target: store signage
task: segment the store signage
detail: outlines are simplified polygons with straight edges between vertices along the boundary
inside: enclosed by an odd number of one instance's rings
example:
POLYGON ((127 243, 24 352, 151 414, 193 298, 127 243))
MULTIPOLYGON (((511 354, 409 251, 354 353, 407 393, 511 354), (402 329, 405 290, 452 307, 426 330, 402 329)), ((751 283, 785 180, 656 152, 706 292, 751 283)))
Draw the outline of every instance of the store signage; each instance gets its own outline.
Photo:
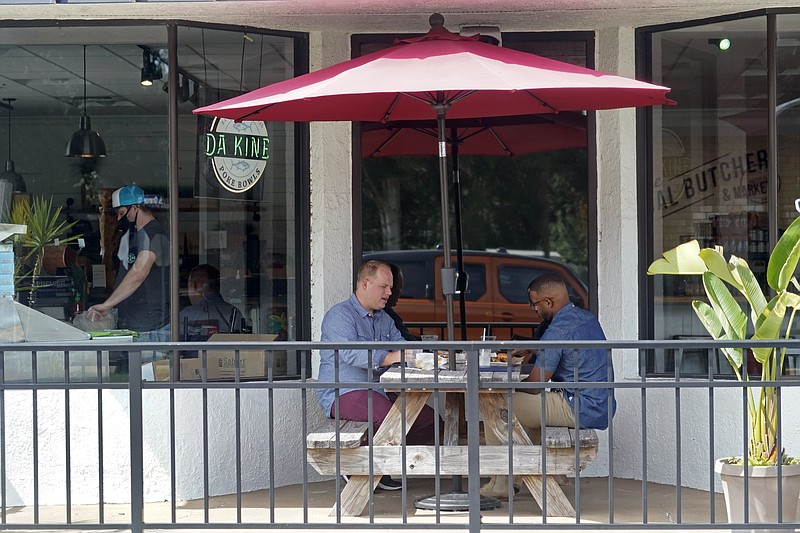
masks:
POLYGON ((750 203, 765 203, 767 198, 768 168, 766 149, 742 154, 727 154, 704 163, 696 168, 677 168, 681 165, 669 163, 664 166, 665 175, 668 170, 677 171, 672 177, 657 181, 654 186, 658 211, 664 211, 665 215, 673 213, 719 194, 722 202, 743 201, 750 203))
POLYGON ((214 118, 210 130, 205 136, 205 154, 211 160, 215 176, 224 189, 234 193, 242 193, 252 188, 263 176, 270 156, 269 147, 270 141, 265 123, 260 121, 246 121, 238 122, 223 118, 214 118))

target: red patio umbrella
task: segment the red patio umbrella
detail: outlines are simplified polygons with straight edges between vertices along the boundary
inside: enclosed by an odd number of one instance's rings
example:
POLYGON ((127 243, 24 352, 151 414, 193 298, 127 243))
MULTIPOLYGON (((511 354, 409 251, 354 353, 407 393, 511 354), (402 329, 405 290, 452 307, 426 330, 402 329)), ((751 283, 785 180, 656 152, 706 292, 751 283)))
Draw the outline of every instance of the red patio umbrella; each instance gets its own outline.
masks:
MULTIPOLYGON (((517 156, 558 149, 586 147, 586 116, 578 113, 565 112, 557 115, 530 115, 507 117, 484 117, 473 119, 447 120, 446 141, 449 153, 455 145, 459 154, 466 155, 517 156)), ((393 121, 385 123, 365 122, 361 124, 361 151, 364 158, 411 155, 438 155, 438 147, 435 141, 438 137, 436 121, 413 121, 393 121)))
MULTIPOLYGON (((595 110, 674 103, 665 96, 669 88, 604 73, 531 54, 480 42, 478 36, 466 37, 446 31, 442 15, 435 14, 430 17, 431 30, 422 37, 400 40, 394 46, 297 77, 270 85, 230 99, 194 110, 199 113, 236 120, 291 121, 348 121, 437 120, 443 235, 443 264, 448 273, 452 272, 450 253, 445 127, 447 119, 560 113, 569 110, 595 110)), ((446 295, 448 337, 453 340, 453 293, 446 295)))

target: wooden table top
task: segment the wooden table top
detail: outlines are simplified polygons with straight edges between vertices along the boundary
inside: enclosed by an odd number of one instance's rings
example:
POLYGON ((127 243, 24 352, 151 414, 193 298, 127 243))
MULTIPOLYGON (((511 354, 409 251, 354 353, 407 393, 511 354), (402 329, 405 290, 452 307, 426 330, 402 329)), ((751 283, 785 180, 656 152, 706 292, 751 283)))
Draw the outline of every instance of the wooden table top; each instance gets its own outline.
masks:
MULTIPOLYGON (((400 367, 392 367, 380 376, 380 382, 385 384, 402 383, 435 383, 437 377, 439 383, 467 383, 467 371, 466 367, 454 371, 444 369, 440 369, 437 376, 434 376, 434 370, 426 370, 410 367, 405 368, 404 373, 400 367)), ((497 370, 485 371, 480 371, 480 382, 509 382, 508 366, 496 366, 497 370)), ((516 365, 511 372, 511 381, 520 381, 521 377, 520 368, 516 365)))

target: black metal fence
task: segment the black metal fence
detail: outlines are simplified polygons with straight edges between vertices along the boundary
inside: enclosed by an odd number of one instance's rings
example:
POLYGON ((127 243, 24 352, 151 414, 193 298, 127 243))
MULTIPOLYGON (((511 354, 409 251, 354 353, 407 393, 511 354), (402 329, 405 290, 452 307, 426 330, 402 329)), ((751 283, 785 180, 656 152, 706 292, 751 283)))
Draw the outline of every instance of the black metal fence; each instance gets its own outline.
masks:
MULTIPOLYGON (((682 375, 680 360, 684 351, 703 349, 713 353, 720 344, 701 340, 545 343, 532 341, 496 342, 434 342, 429 348, 449 353, 466 352, 466 361, 477 361, 481 347, 507 352, 513 348, 606 348, 615 365, 614 383, 584 382, 574 386, 613 389, 619 407, 607 430, 600 431, 597 455, 583 471, 579 446, 560 467, 576 471, 567 478, 548 472, 550 450, 541 449, 543 492, 536 500, 524 489, 495 510, 480 510, 481 472, 486 472, 478 397, 500 389, 513 406, 512 390, 541 390, 544 385, 507 379, 483 380, 478 365, 466 366, 464 382, 448 382, 438 373, 433 383, 401 379, 398 401, 407 402, 415 391, 431 390, 429 402, 438 417, 445 417, 447 392, 462 391, 465 406, 463 430, 456 443, 437 439, 427 448, 410 448, 401 437, 397 447, 402 490, 369 492, 365 512, 353 517, 341 514, 344 481, 336 474, 366 468, 371 481, 381 475, 380 467, 353 464, 358 453, 342 448, 343 434, 333 433, 333 474, 319 474, 309 463, 308 435, 330 423, 317 403, 315 390, 336 387, 380 388, 378 381, 325 383, 306 378, 319 350, 402 348, 409 344, 284 342, 123 344, 98 341, 67 346, 54 343, 0 344, 0 530, 193 529, 259 528, 353 529, 381 527, 417 529, 753 529, 748 511, 743 520, 729 525, 714 462, 719 457, 747 454, 749 390, 777 386, 779 445, 790 453, 800 448, 794 413, 800 404, 799 381, 788 375, 769 383, 720 378, 710 357, 706 377, 682 375), (417 497, 446 495, 454 485, 446 459, 450 446, 465 452, 463 482, 467 511, 416 510, 417 497), (654 350, 674 350, 674 375, 650 379, 639 373, 654 350), (299 380, 280 380, 276 374, 276 353, 297 353, 299 380), (540 510, 551 503, 556 485, 576 511, 574 516, 553 516, 540 510), (410 466, 426 462, 413 454, 433 449, 433 472, 419 475, 410 466), (111 353, 127 353, 130 372, 118 375, 109 363, 111 353), (167 359, 142 365, 153 351, 167 359), (178 355, 193 352, 199 356, 188 363, 178 355)), ((784 511, 773 521, 756 526, 760 529, 796 529, 800 523, 784 511)), ((749 501, 762 491, 756 474, 744 475, 744 498, 749 501)), ((530 473, 530 464, 514 460, 516 447, 508 446, 510 473, 530 473)), ((798 499, 782 485, 774 482, 779 503, 798 499)), ((800 340, 776 344, 797 351, 800 340)), ((790 466, 778 468, 779 479, 788 478, 790 466)), ((375 430, 366 430, 367 450, 375 437, 375 430)), ((729 343, 749 349, 757 343, 729 343)), ((496 370, 511 377, 511 369, 496 370)))

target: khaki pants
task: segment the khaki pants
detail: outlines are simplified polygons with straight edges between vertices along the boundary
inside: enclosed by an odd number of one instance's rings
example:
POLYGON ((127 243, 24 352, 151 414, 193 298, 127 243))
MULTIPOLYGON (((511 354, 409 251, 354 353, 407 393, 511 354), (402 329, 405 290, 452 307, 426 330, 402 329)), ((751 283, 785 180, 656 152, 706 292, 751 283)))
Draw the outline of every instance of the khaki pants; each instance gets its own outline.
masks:
MULTIPOLYGON (((513 412, 519 422, 529 435, 534 444, 541 444, 540 431, 542 424, 541 418, 542 398, 544 397, 546 425, 554 427, 575 427, 575 421, 573 413, 568 403, 560 392, 546 392, 539 394, 529 394, 516 391, 513 395, 513 412)), ((481 495, 503 499, 508 499, 508 488, 509 476, 492 476, 488 483, 481 488, 481 495)), ((485 435, 486 445, 500 445, 499 440, 490 432, 486 430, 485 435)), ((513 482, 515 486, 519 485, 519 476, 514 476, 513 482)))
MULTIPOLYGON (((569 427, 573 428, 576 426, 574 416, 571 407, 560 392, 545 392, 541 394, 529 394, 516 391, 513 395, 513 412, 520 424, 526 429, 532 429, 532 438, 535 444, 539 444, 539 429, 542 425, 541 417, 542 401, 542 394, 544 395, 546 423, 547 426, 558 427, 569 427)), ((486 432, 485 437, 486 443, 490 445, 496 445, 500 443, 492 433, 486 432)))

